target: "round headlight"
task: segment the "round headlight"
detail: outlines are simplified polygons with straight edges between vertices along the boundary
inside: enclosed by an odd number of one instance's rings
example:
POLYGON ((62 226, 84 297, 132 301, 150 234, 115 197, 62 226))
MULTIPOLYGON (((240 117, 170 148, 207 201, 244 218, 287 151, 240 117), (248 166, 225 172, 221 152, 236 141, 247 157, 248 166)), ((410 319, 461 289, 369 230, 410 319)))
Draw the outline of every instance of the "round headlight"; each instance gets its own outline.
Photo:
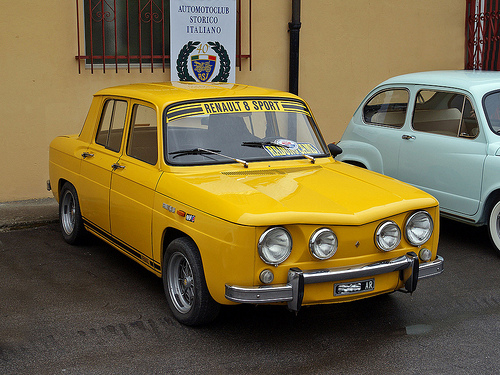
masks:
POLYGON ((273 265, 278 265, 287 259, 291 252, 292 246, 292 239, 289 233, 285 228, 279 227, 273 227, 265 231, 261 236, 258 243, 258 250, 261 258, 265 263, 273 265))
POLYGON ((425 211, 418 211, 410 216, 406 222, 405 231, 406 238, 409 243, 414 246, 419 246, 425 243, 430 238, 433 231, 433 221, 430 215, 425 211))
POLYGON ((400 229, 396 223, 392 221, 386 221, 378 226, 375 236, 375 241, 378 248, 383 251, 390 251, 395 249, 399 245, 401 238, 401 233, 400 229))
POLYGON ((333 231, 327 228, 322 228, 315 231, 311 237, 309 243, 309 247, 312 255, 316 258, 321 260, 325 260, 330 258, 334 255, 337 250, 338 244, 337 238, 333 231))

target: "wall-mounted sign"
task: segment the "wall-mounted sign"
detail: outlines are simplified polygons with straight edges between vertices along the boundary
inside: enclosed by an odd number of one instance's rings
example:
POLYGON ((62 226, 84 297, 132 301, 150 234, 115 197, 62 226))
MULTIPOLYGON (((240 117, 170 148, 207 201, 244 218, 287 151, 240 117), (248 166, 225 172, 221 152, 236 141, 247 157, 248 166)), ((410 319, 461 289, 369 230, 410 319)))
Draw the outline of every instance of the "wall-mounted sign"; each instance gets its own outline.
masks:
POLYGON ((171 47, 171 81, 224 82, 235 82, 236 42, 236 0, 170 0, 171 47))

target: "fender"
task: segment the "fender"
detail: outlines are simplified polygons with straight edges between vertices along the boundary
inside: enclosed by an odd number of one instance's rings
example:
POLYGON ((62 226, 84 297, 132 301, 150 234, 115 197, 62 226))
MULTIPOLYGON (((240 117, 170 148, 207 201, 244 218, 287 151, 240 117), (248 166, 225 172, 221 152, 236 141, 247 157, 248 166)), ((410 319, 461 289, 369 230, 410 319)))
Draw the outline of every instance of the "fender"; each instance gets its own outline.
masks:
POLYGON ((335 159, 343 162, 350 163, 354 162, 357 165, 361 164, 369 170, 384 174, 384 170, 382 158, 380 152, 373 146, 366 143, 348 140, 342 141, 342 140, 337 144, 344 151, 339 155, 335 159))

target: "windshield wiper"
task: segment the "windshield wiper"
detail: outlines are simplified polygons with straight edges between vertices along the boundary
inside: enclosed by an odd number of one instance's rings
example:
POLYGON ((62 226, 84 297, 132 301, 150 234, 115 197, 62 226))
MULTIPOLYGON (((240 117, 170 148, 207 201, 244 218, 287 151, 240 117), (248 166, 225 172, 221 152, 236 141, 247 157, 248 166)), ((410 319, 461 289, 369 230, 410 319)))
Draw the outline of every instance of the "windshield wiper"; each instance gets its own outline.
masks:
POLYGON ((220 152, 220 150, 205 149, 199 148, 193 148, 191 149, 187 149, 170 152, 169 155, 176 155, 172 158, 175 158, 179 156, 190 155, 195 155, 210 154, 220 152))
POLYGON ((249 141, 247 142, 242 142, 241 145, 242 146, 252 147, 256 147, 260 148, 267 145, 275 146, 287 148, 286 146, 280 145, 271 141, 249 141))
MULTIPOLYGON (((280 147, 288 149, 292 148, 288 146, 274 141, 250 141, 248 142, 243 142, 242 141, 241 146, 254 147, 263 148, 263 146, 273 146, 280 147)), ((313 165, 315 162, 315 158, 312 156, 304 154, 300 154, 310 161, 313 165)))
POLYGON ((174 158, 179 156, 186 155, 196 155, 211 154, 215 155, 235 161, 241 164, 246 168, 248 168, 248 164, 246 161, 221 154, 219 150, 206 149, 198 147, 198 148, 189 149, 172 152, 168 153, 171 155, 175 155, 174 158))

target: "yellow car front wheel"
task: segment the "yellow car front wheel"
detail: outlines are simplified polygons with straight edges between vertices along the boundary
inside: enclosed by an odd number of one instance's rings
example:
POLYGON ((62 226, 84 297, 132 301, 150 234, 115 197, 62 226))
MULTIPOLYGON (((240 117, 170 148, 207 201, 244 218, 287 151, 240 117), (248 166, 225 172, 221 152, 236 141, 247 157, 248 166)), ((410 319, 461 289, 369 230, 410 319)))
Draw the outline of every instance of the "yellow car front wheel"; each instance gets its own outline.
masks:
POLYGON ((164 259, 162 276, 165 292, 170 309, 177 320, 186 325, 199 325, 208 323, 215 319, 218 314, 220 307, 213 299, 210 294, 206 285, 201 258, 196 244, 190 238, 184 237, 173 240, 167 248, 164 259))

